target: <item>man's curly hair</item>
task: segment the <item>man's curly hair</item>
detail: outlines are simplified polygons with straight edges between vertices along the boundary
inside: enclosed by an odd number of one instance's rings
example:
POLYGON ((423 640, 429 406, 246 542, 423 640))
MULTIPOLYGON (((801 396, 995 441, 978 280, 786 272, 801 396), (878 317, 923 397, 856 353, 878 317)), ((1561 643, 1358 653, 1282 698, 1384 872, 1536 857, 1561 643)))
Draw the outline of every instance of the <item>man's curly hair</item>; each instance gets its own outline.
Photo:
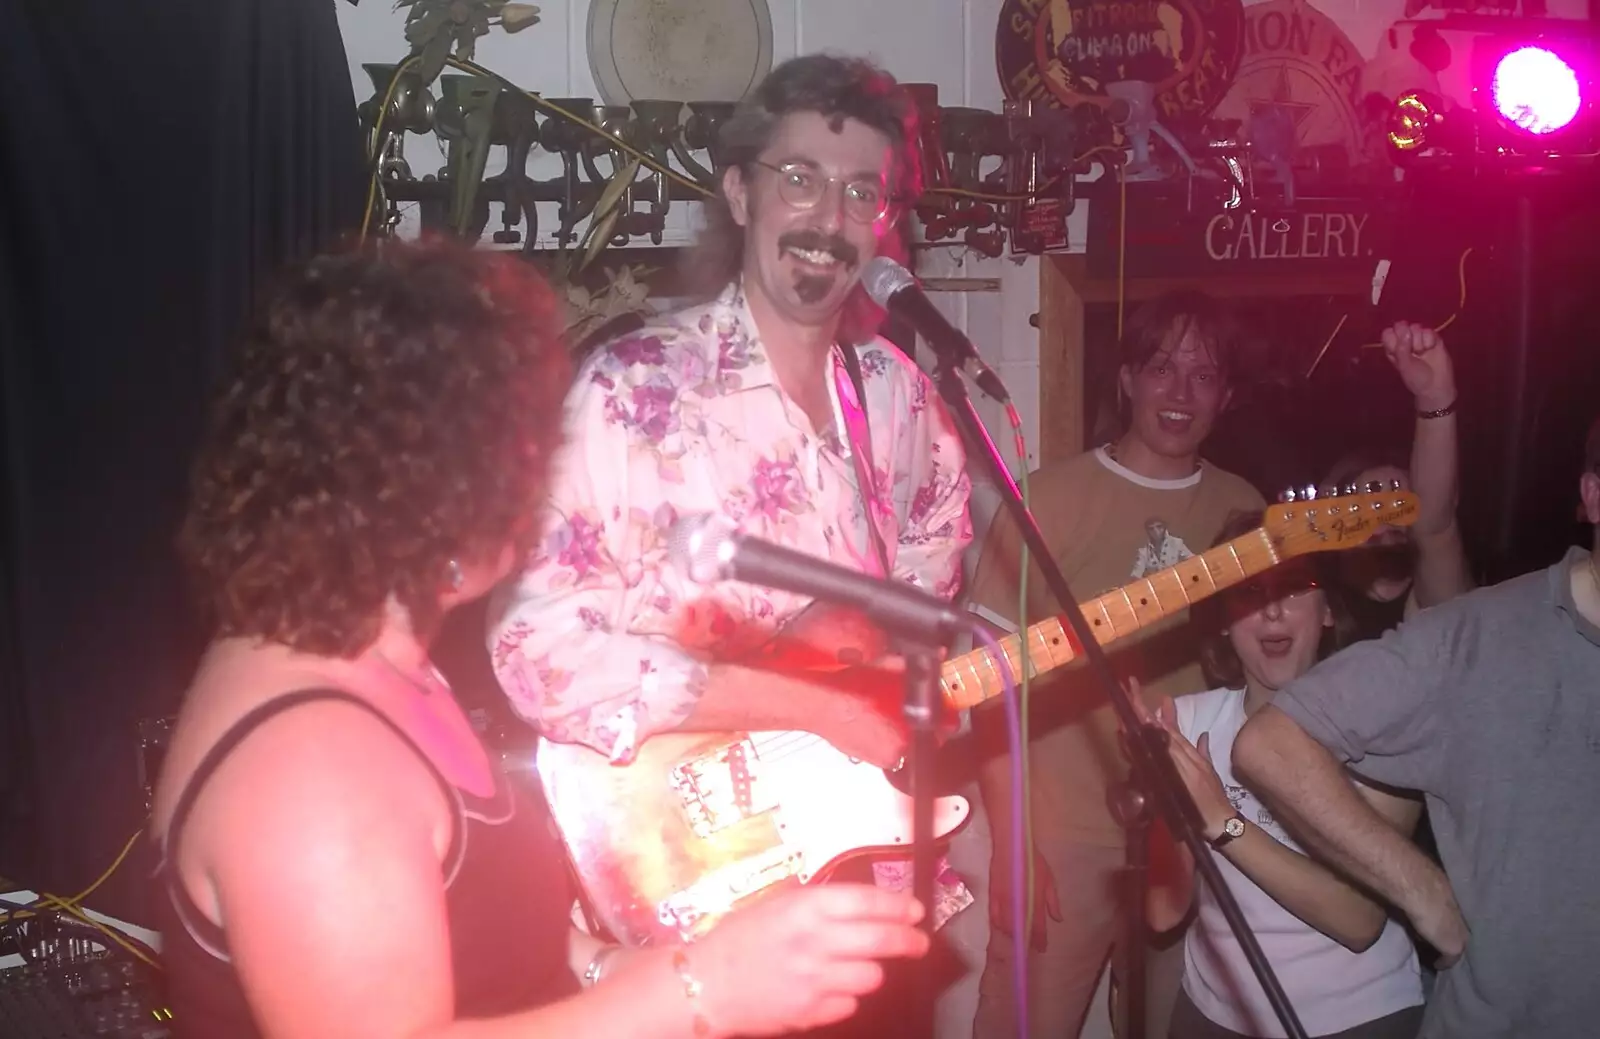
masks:
POLYGON ((273 293, 239 352, 231 379, 219 397, 197 463, 179 546, 220 636, 256 637, 320 655, 356 656, 377 637, 390 596, 407 609, 418 632, 433 630, 453 561, 488 560, 536 535, 534 519, 559 434, 561 403, 570 378, 554 295, 531 267, 509 256, 435 241, 343 252, 314 259, 290 272, 273 293))

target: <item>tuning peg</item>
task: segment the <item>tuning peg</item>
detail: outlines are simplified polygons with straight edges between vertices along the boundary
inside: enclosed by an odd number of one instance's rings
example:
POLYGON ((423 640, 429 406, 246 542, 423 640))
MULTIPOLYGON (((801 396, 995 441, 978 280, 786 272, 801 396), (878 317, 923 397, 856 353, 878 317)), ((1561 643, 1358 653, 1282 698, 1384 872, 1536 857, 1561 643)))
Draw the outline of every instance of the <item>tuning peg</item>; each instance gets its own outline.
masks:
POLYGON ((1397 480, 1390 480, 1390 490, 1395 491, 1399 491, 1401 488, 1401 483, 1397 480))
POLYGON ((1278 496, 1279 503, 1292 503, 1299 499, 1297 497, 1298 492, 1295 488, 1290 487, 1281 491, 1278 496))
POLYGON ((1340 495, 1355 495, 1357 492, 1357 485, 1353 482, 1346 482, 1340 490, 1340 495))
POLYGON ((1381 483, 1375 481, 1371 481, 1365 484, 1366 493, 1373 494, 1379 493, 1384 489, 1381 483))
POLYGON ((1301 500, 1306 501, 1316 500, 1318 494, 1318 488, 1313 484, 1308 484, 1301 490, 1301 500))

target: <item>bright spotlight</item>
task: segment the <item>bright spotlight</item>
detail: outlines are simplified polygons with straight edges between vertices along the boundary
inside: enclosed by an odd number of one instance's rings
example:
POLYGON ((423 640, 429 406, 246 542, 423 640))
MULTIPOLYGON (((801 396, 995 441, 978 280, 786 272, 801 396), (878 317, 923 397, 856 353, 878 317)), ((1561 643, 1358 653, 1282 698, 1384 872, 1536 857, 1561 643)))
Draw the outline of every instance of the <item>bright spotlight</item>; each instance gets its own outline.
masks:
POLYGON ((1558 55, 1541 47, 1525 46, 1508 53, 1497 62, 1493 76, 1492 90, 1495 107, 1504 118, 1529 133, 1546 134, 1563 129, 1577 116, 1581 103, 1581 92, 1575 70, 1558 55))

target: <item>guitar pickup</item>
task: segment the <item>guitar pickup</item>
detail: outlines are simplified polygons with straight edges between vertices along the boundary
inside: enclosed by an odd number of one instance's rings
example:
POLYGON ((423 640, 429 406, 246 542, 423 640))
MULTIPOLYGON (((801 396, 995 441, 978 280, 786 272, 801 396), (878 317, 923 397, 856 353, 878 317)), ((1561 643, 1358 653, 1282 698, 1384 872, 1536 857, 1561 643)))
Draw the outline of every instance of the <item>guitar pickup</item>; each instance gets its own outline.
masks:
POLYGON ((664 925, 673 928, 686 939, 695 936, 731 911, 741 899, 802 873, 803 865, 802 853, 779 845, 758 856, 735 862, 702 877, 690 887, 662 901, 657 907, 658 920, 664 925))
POLYGON ((681 763, 670 771, 670 782, 679 795, 685 814, 694 833, 701 838, 706 838, 719 831, 778 807, 776 799, 766 792, 760 780, 760 758, 750 738, 743 738, 681 763))

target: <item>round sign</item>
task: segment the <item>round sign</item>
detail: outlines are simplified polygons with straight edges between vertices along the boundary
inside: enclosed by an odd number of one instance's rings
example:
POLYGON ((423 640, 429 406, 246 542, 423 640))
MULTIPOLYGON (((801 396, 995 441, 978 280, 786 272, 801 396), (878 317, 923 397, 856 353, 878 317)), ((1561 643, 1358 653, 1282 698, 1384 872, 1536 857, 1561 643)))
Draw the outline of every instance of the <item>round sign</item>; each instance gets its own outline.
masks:
POLYGON ((1206 115, 1226 93, 1239 66, 1244 40, 1243 0, 1004 0, 997 29, 996 60, 1006 98, 1034 100, 1062 108, 1084 103, 1106 104, 1106 84, 1134 80, 1154 84, 1158 114, 1164 118, 1206 115))
POLYGON ((736 102, 742 99, 771 71, 773 60, 772 19, 766 0, 593 0, 588 13, 588 56, 600 95, 607 104, 625 105, 634 100, 662 99, 692 102, 711 101, 736 102))
POLYGON ((1268 0, 1247 9, 1245 53, 1233 86, 1218 106, 1216 116, 1248 122, 1253 117, 1269 110, 1283 113, 1294 130, 1298 147, 1339 146, 1355 157, 1363 150, 1364 131, 1359 106, 1365 62, 1362 55, 1335 22, 1303 0, 1268 0))

